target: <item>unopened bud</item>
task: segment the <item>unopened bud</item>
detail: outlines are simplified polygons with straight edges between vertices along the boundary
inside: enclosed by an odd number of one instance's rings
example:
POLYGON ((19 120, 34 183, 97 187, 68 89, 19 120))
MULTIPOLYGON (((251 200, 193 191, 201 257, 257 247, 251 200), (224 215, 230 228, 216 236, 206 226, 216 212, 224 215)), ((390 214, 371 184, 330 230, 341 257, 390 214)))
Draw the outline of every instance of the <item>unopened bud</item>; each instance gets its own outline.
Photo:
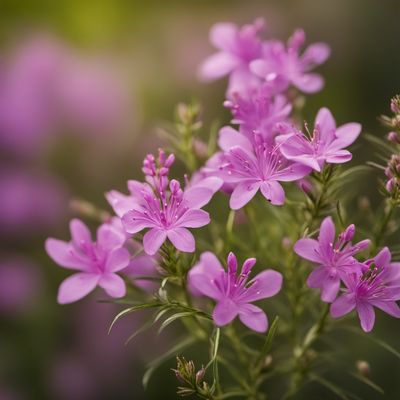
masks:
POLYGON ((202 141, 198 139, 195 139, 193 143, 193 149, 197 157, 203 159, 207 158, 208 154, 208 152, 207 145, 202 141))
POLYGON ((345 231, 341 234, 344 241, 347 242, 352 241, 354 237, 355 232, 355 228, 354 224, 351 224, 351 225, 347 227, 345 231))
POLYGON ((371 208, 371 204, 369 198, 365 196, 363 196, 359 199, 358 204, 358 206, 360 210, 365 211, 369 210, 371 208))
POLYGON ((196 384, 199 385, 202 381, 204 377, 205 373, 205 369, 203 368, 201 368, 196 374, 195 381, 196 379, 196 384))
POLYGON ((400 144, 400 140, 399 136, 396 132, 392 131, 388 134, 387 138, 389 141, 397 144, 400 144))
POLYGON ((293 243, 291 239, 289 237, 285 236, 282 240, 282 247, 286 250, 290 250, 292 247, 293 243))
POLYGON ((358 360, 356 363, 357 372, 361 375, 365 377, 368 377, 370 374, 370 366, 368 362, 364 360, 358 360))
POLYGON ((390 107, 393 113, 398 114, 400 114, 400 96, 398 95, 397 95, 391 99, 391 102, 390 107))

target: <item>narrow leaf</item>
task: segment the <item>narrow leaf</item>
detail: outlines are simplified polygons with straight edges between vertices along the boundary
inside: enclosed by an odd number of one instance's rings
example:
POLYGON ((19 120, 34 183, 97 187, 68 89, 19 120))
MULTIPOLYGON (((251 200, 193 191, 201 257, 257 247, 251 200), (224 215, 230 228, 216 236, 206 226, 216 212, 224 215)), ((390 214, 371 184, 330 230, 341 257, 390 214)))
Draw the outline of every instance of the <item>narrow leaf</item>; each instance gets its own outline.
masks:
POLYGON ((144 388, 146 388, 154 372, 165 362, 172 357, 174 357, 184 350, 192 345, 196 342, 196 338, 192 337, 187 338, 180 341, 173 347, 161 356, 148 364, 148 368, 143 377, 142 381, 144 388))
POLYGON ((108 331, 109 335, 111 331, 116 322, 121 318, 129 314, 140 310, 158 307, 162 304, 158 302, 153 302, 155 303, 151 303, 141 304, 125 309, 116 315, 111 324, 108 331))

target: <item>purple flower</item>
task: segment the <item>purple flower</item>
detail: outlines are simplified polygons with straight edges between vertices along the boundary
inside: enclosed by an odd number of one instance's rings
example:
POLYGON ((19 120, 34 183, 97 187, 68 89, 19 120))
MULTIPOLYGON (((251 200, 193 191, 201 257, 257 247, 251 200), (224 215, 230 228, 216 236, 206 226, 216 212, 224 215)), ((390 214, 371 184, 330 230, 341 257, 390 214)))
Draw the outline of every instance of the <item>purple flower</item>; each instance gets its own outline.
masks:
POLYGON ((352 155, 348 150, 342 150, 352 144, 357 138, 361 131, 361 125, 357 123, 348 123, 337 128, 336 123, 330 111, 326 108, 321 108, 316 117, 313 134, 306 135, 300 131, 287 135, 282 135, 276 139, 281 145, 281 152, 287 159, 295 161, 311 167, 316 171, 320 171, 325 162, 330 163, 338 164, 347 162, 351 160, 352 155))
POLYGON ((275 82, 284 90, 291 84, 300 90, 306 93, 313 93, 318 91, 323 87, 324 81, 320 75, 310 72, 314 67, 324 63, 330 54, 330 50, 329 46, 323 43, 316 43, 307 47, 303 54, 299 53, 305 42, 305 32, 301 29, 297 29, 289 39, 286 48, 282 42, 273 40, 264 42, 263 55, 260 59, 250 62, 250 70, 258 76, 264 79, 271 84, 275 82))
POLYGON ((210 41, 219 51, 206 59, 199 69, 199 75, 202 80, 206 81, 210 81, 221 78, 230 74, 228 92, 229 95, 235 92, 244 93, 259 86, 260 82, 259 78, 253 75, 249 69, 250 62, 261 57, 262 53, 262 43, 257 34, 264 29, 264 20, 258 19, 251 25, 245 25, 240 28, 231 23, 218 23, 211 28, 210 35, 210 41))
POLYGON ((219 168, 219 175, 227 183, 233 183, 235 186, 230 199, 230 207, 235 210, 243 207, 255 196, 259 189, 264 197, 274 205, 283 205, 285 198, 285 193, 279 181, 294 181, 302 178, 310 172, 310 168, 301 164, 288 162, 282 156, 279 150, 279 146, 270 147, 258 134, 254 136, 255 143, 254 145, 243 135, 230 127, 225 127, 220 130, 219 145, 225 153, 219 168))
POLYGON ((396 302, 400 299, 400 263, 391 263, 391 254, 388 248, 384 247, 374 259, 369 261, 364 265, 364 269, 361 274, 351 273, 346 276, 344 280, 346 287, 345 292, 332 303, 330 311, 332 317, 337 318, 349 313, 356 309, 360 320, 362 329, 366 332, 370 332, 373 328, 375 320, 374 306, 396 318, 400 318, 400 309, 396 302))
POLYGON ((61 305, 79 300, 91 292, 97 285, 104 289, 110 297, 119 298, 125 295, 126 290, 124 280, 116 273, 129 266, 130 254, 123 246, 126 239, 125 233, 112 224, 105 223, 97 229, 97 242, 93 242, 90 231, 82 221, 75 219, 70 222, 71 242, 66 242, 51 238, 46 240, 45 247, 47 252, 52 259, 62 267, 79 271, 68 278, 61 284, 58 294, 58 301, 61 305))
POLYGON ((201 255, 200 260, 189 272, 189 284, 198 292, 217 301, 213 314, 214 323, 218 326, 223 326, 228 324, 238 316, 244 325, 257 332, 265 332, 268 327, 268 322, 267 317, 263 310, 251 303, 255 301, 274 296, 281 290, 283 277, 279 272, 272 270, 265 270, 254 277, 252 280, 248 281, 249 275, 252 268, 256 262, 256 258, 250 258, 245 261, 239 275, 238 272, 237 259, 233 253, 229 254, 227 262, 228 266, 228 271, 226 272, 215 255, 210 252, 206 252, 201 255))
POLYGON ((169 181, 168 177, 169 169, 174 160, 173 154, 166 158, 164 152, 160 149, 158 167, 154 155, 148 155, 144 161, 143 171, 146 175, 147 183, 135 183, 137 188, 135 198, 132 202, 130 210, 123 215, 122 220, 125 229, 128 233, 133 234, 149 228, 143 239, 143 244, 145 252, 150 255, 154 255, 164 242, 168 238, 177 249, 184 252, 193 252, 195 248, 195 241, 193 236, 187 228, 197 228, 206 225, 210 222, 209 214, 201 208, 209 202, 214 194, 222 184, 222 180, 215 177, 210 177, 188 186, 182 191, 179 181, 173 180, 169 181))
POLYGON ((339 291, 341 279, 350 273, 356 273, 361 270, 360 263, 352 256, 368 247, 371 241, 364 240, 354 245, 351 244, 355 231, 354 225, 350 225, 344 232, 340 234, 337 240, 335 240, 335 226, 331 217, 326 217, 321 224, 318 241, 313 239, 304 238, 297 241, 294 247, 294 251, 301 257, 318 265, 309 276, 307 280, 307 285, 311 288, 317 288, 321 290, 321 299, 326 302, 331 302, 335 300, 339 291))
POLYGON ((288 119, 290 113, 292 109, 291 105, 284 96, 280 95, 272 97, 264 87, 260 87, 250 98, 244 97, 239 94, 234 94, 231 100, 225 101, 224 105, 231 110, 233 117, 232 123, 240 125, 240 132, 246 136, 253 143, 255 134, 261 135, 264 141, 272 144, 275 136, 279 133, 285 133, 286 126, 289 126, 288 119))

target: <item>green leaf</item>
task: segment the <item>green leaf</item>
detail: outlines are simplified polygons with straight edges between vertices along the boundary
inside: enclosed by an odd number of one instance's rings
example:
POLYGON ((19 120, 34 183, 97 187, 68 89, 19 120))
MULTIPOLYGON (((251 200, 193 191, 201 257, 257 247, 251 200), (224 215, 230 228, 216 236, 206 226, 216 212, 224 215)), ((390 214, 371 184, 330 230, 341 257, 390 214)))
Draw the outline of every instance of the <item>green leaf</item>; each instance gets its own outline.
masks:
POLYGON ((371 341, 380 346, 395 356, 399 359, 400 359, 400 352, 398 351, 394 348, 384 341, 375 337, 369 333, 367 334, 364 333, 359 331, 359 329, 351 327, 341 327, 341 328, 371 341))
POLYGON ((384 395, 384 390, 378 385, 366 377, 363 376, 359 374, 353 372, 349 372, 349 374, 355 378, 373 389, 379 393, 383 395, 384 395))
POLYGON ((185 312, 181 312, 174 314, 165 320, 161 325, 158 331, 159 334, 168 326, 175 321, 179 319, 195 315, 195 313, 191 311, 183 311, 185 312))
POLYGON ((184 350, 191 346, 196 342, 196 338, 192 337, 188 337, 188 338, 181 340, 173 347, 161 356, 148 364, 147 369, 143 377, 142 381, 144 388, 147 388, 149 382, 152 376, 157 369, 165 362, 172 357, 174 357, 184 350))
POLYGON ((152 302, 154 303, 149 303, 141 304, 125 309, 116 315, 111 324, 108 331, 109 335, 111 331, 116 322, 121 318, 131 313, 141 310, 158 307, 162 304, 159 302, 152 302))
POLYGON ((277 315, 268 331, 263 347, 256 362, 256 366, 259 367, 268 353, 272 345, 273 340, 275 336, 278 324, 279 318, 277 315))
POLYGON ((138 329, 132 334, 131 334, 125 342, 124 344, 126 347, 129 343, 131 341, 138 335, 143 332, 144 332, 149 329, 155 324, 154 320, 149 320, 142 326, 138 329))
POLYGON ((349 400, 349 398, 343 390, 338 386, 332 382, 322 377, 315 374, 310 374, 310 379, 315 381, 319 383, 323 386, 325 387, 335 394, 343 400, 349 400))

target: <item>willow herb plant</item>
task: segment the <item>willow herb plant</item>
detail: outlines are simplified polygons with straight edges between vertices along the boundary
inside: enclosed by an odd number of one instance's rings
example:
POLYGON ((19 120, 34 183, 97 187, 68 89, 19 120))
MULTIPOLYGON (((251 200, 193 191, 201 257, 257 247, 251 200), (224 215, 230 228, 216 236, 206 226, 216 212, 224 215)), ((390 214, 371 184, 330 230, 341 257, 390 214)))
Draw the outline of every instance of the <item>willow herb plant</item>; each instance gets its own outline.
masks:
MULTIPOLYGON (((149 365, 143 381, 147 386, 154 371, 163 363, 177 357, 174 372, 179 383, 178 395, 212 400, 242 398, 255 400, 295 398, 306 383, 322 384, 342 399, 354 398, 352 394, 326 377, 326 368, 336 369, 335 361, 325 358, 326 344, 339 328, 349 334, 368 333, 374 328, 376 310, 400 318, 400 263, 394 261, 400 250, 392 254, 385 241, 398 227, 396 212, 400 202, 400 96, 391 101, 392 116, 381 119, 390 130, 387 140, 371 137, 388 159, 384 171, 382 215, 375 214, 368 234, 364 226, 362 236, 355 229, 354 210, 348 212, 355 191, 347 189, 361 173, 369 173, 370 166, 346 167, 353 154, 348 150, 362 132, 361 124, 353 122, 337 124, 330 110, 324 106, 318 111, 313 126, 301 121, 299 104, 304 104, 304 97, 322 89, 324 81, 313 69, 327 60, 331 51, 325 43, 314 43, 304 49, 305 33, 297 29, 285 44, 277 40, 262 40, 263 20, 257 20, 252 24, 239 27, 230 23, 219 23, 212 27, 209 40, 218 50, 200 66, 199 77, 208 81, 228 76, 225 105, 232 113, 232 125, 220 128, 217 144, 211 135, 208 145, 199 138, 202 127, 199 105, 178 105, 176 124, 164 132, 172 153, 160 149, 157 155, 148 154, 143 161, 143 181, 129 180, 127 194, 113 190, 105 194, 115 216, 84 203, 82 210, 90 209, 87 217, 98 215, 102 222, 94 240, 86 224, 77 218, 70 222, 71 241, 48 239, 45 246, 50 257, 61 266, 75 271, 60 286, 57 302, 64 304, 78 301, 99 286, 112 299, 124 306, 111 325, 130 313, 150 309, 155 312, 148 322, 127 340, 157 324, 160 332, 172 324, 181 324, 176 342, 166 353, 149 365), (185 360, 185 352, 194 345, 207 350, 208 358, 185 360), (187 170, 182 181, 171 177, 175 159, 174 152, 187 170), (219 211, 212 207, 204 209, 211 201, 220 203, 219 211), (361 327, 355 331, 357 314, 361 327), (275 388, 278 377, 284 383, 275 388)), ((382 390, 367 376, 368 364, 359 360, 353 376, 378 391, 382 390)), ((400 354, 381 340, 376 340, 395 355, 400 354)))

